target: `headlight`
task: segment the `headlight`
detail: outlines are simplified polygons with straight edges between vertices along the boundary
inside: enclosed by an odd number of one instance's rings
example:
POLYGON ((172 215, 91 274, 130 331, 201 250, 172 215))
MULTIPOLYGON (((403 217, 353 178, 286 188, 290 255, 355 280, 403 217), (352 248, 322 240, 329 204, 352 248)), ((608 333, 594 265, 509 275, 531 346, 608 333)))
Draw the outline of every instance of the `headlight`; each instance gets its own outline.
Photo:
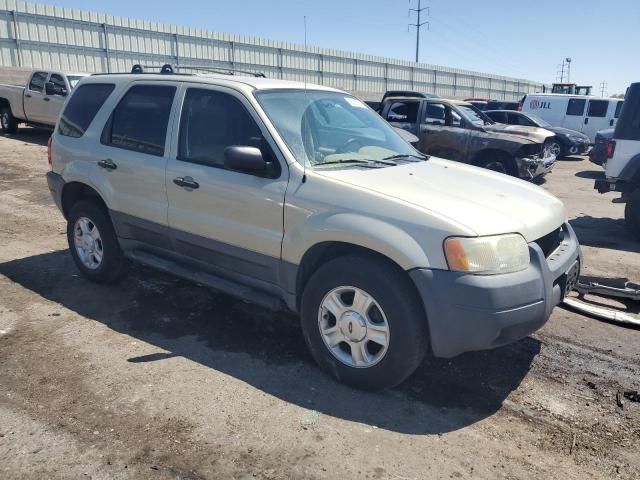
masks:
POLYGON ((527 268, 530 262, 529 248, 524 238, 518 234, 501 235, 471 238, 457 237, 451 237, 445 240, 444 247, 445 255, 450 270, 468 273, 490 275, 509 273, 523 270, 527 268))

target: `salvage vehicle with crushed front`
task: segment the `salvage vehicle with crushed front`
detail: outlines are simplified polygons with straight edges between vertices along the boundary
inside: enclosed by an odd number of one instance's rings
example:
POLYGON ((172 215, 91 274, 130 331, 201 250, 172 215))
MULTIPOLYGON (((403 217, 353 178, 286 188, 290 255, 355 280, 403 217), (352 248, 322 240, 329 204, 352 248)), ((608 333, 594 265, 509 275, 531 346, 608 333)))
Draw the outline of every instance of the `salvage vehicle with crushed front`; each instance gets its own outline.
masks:
POLYGON ((344 383, 367 389, 387 388, 404 381, 421 363, 426 353, 447 359, 468 351, 488 349, 514 342, 539 329, 569 290, 579 269, 579 245, 560 200, 535 185, 486 170, 421 154, 363 102, 344 92, 322 86, 251 77, 182 75, 166 74, 97 75, 83 80, 70 98, 50 142, 49 189, 67 221, 67 236, 71 254, 81 274, 93 281, 107 283, 121 280, 133 260, 272 309, 287 309, 300 315, 303 337, 320 368, 344 383))
POLYGON ((481 167, 529 180, 542 176, 551 171, 556 159, 545 147, 545 142, 554 135, 545 129, 521 126, 497 124, 471 104, 465 102, 435 98, 396 97, 387 99, 383 102, 381 116, 395 127, 402 128, 419 137, 419 150, 424 153, 481 167))

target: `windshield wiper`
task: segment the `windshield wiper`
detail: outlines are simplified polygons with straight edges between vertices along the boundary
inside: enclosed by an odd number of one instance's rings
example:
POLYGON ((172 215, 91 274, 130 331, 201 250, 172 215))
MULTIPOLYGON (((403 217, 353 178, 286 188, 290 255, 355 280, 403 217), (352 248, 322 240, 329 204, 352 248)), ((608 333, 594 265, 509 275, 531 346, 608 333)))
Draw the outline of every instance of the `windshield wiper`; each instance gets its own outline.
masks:
POLYGON ((389 156, 383 158, 382 161, 399 159, 414 158, 421 160, 428 160, 429 156, 425 155, 409 154, 398 154, 396 155, 389 156))
POLYGON ((351 159, 339 159, 335 160, 323 162, 319 162, 316 166, 328 165, 337 164, 358 164, 364 166, 368 168, 382 168, 379 166, 374 166, 375 163, 393 166, 397 165, 397 163, 389 161, 379 160, 373 160, 351 159))

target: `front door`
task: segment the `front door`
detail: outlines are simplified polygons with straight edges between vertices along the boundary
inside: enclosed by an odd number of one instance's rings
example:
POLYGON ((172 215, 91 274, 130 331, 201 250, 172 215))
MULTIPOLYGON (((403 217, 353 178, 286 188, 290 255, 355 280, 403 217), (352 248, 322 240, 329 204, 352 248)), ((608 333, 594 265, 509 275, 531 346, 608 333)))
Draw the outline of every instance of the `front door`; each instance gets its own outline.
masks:
POLYGON ((105 124, 100 140, 91 152, 92 157, 90 177, 94 185, 107 201, 117 233, 121 238, 138 241, 155 247, 170 248, 170 240, 167 223, 167 210, 168 206, 165 179, 167 160, 167 134, 178 85, 167 82, 135 82, 117 101, 115 108, 100 117, 105 124))
MULTIPOLYGON (((54 84, 58 88, 60 92, 66 92, 53 95, 46 95, 49 99, 46 109, 47 109, 46 116, 44 123, 51 125, 55 125, 56 122, 64 104, 66 97, 69 93, 69 88, 66 83, 64 78, 58 74, 52 73, 47 81, 54 84)), ((45 89, 45 95, 46 93, 46 87, 45 89)))
POLYGON ((450 160, 465 161, 467 153, 469 134, 469 130, 465 126, 461 116, 448 105, 436 102, 425 102, 420 127, 420 150, 425 153, 450 160))
POLYGON ((175 248, 178 252, 211 266, 222 276, 257 279, 270 284, 277 284, 283 234, 283 213, 285 192, 288 180, 288 168, 283 159, 278 158, 264 126, 247 100, 239 93, 231 89, 194 84, 184 86, 182 109, 171 159, 168 163, 166 181, 169 202, 168 221, 175 248), (224 164, 224 149, 230 146, 252 146, 260 149, 264 157, 274 162, 278 169, 266 177, 227 169, 224 164))

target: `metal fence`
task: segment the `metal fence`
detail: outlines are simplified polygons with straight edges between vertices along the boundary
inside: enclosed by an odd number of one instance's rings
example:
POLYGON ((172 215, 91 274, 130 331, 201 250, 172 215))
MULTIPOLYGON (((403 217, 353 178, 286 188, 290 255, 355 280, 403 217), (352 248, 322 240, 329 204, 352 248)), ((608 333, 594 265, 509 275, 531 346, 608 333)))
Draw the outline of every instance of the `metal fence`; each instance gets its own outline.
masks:
POLYGON ((0 66, 11 67, 55 68, 65 71, 90 72, 127 72, 134 63, 159 65, 164 63, 235 68, 264 73, 269 77, 323 84, 350 91, 366 99, 378 99, 385 90, 413 90, 436 93, 446 97, 476 97, 512 100, 541 89, 541 84, 526 80, 336 50, 302 46, 290 43, 132 19, 81 10, 10 0, 0 0, 0 66))

